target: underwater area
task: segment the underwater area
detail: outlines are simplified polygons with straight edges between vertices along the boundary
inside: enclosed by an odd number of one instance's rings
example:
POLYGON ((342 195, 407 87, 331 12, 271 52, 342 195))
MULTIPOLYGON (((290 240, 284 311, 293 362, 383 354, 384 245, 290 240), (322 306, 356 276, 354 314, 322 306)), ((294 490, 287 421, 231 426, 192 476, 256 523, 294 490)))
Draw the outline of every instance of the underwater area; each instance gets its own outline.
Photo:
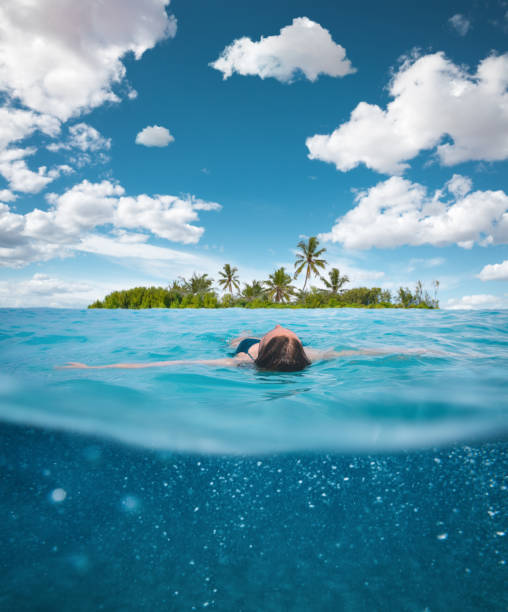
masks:
POLYGON ((508 514, 508 312, 326 309, 320 310, 109 310, 3 309, 0 313, 0 610, 136 610, 333 611, 500 611, 508 609, 508 514), (243 332, 262 334, 278 322, 294 330, 306 345, 322 349, 377 349, 379 354, 350 356, 317 363, 299 373, 264 373, 251 367, 231 368, 193 364, 136 370, 61 370, 56 367, 72 360, 89 364, 218 358, 231 354, 227 341, 243 332))

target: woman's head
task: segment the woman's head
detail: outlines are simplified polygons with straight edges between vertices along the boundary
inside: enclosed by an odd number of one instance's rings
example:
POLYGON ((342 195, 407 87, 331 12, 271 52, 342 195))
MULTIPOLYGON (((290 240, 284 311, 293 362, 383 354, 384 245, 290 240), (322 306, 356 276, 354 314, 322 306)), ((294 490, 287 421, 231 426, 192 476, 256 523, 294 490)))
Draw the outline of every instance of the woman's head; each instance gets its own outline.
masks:
POLYGON ((278 325, 276 328, 264 336, 261 340, 259 346, 258 355, 255 361, 257 366, 264 369, 282 371, 297 371, 302 370, 311 363, 306 355, 301 342, 297 335, 290 331, 285 329, 278 325))

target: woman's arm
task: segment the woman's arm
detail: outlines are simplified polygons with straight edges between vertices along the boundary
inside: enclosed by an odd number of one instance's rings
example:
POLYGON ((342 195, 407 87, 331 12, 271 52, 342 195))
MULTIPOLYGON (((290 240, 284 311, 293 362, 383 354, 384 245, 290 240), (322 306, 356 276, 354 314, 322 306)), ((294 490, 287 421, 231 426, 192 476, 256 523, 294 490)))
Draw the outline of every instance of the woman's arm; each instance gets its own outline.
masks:
POLYGON ((368 349, 348 350, 336 351, 331 349, 327 350, 320 350, 305 346, 304 349, 306 354, 310 361, 330 360, 336 358, 363 355, 379 356, 384 355, 405 356, 426 355, 443 356, 447 354, 434 351, 432 352, 425 349, 401 349, 397 347, 393 347, 384 349, 368 349))
POLYGON ((336 351, 332 349, 324 350, 316 349, 305 346, 304 351, 311 362, 325 360, 329 360, 341 357, 346 357, 358 355, 385 355, 390 352, 386 350, 376 349, 342 350, 343 351, 336 351))
POLYGON ((241 362, 240 360, 233 358, 219 358, 221 359, 201 360, 184 360, 164 361, 144 363, 122 363, 102 365, 88 365, 77 362, 70 362, 62 366, 57 366, 57 369, 138 369, 154 367, 163 367, 177 365, 194 364, 213 365, 231 367, 237 367, 241 362))

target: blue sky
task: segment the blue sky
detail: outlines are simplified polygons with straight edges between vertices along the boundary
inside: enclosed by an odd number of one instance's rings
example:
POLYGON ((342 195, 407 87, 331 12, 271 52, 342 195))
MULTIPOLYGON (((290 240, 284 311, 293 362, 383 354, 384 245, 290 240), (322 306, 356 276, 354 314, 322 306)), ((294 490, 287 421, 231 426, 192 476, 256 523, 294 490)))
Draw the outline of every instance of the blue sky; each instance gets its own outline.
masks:
POLYGON ((202 271, 214 276, 225 262, 238 266, 241 280, 263 279, 280 264, 292 269, 296 244, 302 236, 320 235, 330 264, 351 276, 351 284, 389 288, 440 279, 442 307, 508 308, 508 54, 508 6, 507 2, 343 3, 328 1, 254 2, 187 0, 111 0, 106 4, 91 0, 61 7, 53 0, 6 0, 0 9, 0 305, 82 306, 114 289, 146 284, 164 285, 180 276, 202 271))

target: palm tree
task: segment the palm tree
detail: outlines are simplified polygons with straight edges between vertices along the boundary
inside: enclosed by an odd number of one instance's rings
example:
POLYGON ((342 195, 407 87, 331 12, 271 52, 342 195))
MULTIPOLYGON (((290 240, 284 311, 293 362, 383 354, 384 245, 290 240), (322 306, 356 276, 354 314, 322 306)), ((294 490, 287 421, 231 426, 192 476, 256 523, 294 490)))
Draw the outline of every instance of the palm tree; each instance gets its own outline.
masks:
POLYGON ((285 272, 285 268, 281 267, 274 272, 273 274, 269 275, 269 280, 263 283, 266 285, 268 297, 276 302, 280 302, 289 301, 290 297, 294 294, 295 288, 291 285, 292 277, 285 272))
POLYGON ((306 266, 305 282, 304 283, 303 290, 305 290, 306 285, 312 275, 319 275, 318 268, 325 268, 327 261, 319 257, 326 251, 326 247, 318 250, 319 242, 318 238, 314 236, 309 238, 307 242, 301 240, 296 247, 301 250, 297 254, 295 264, 295 277, 296 279, 306 266))
POLYGON ((263 287, 261 281, 253 280, 250 285, 247 283, 244 284, 244 288, 242 292, 242 296, 248 300, 261 299, 265 297, 265 291, 263 287))
POLYGON ((185 291, 184 284, 184 278, 183 280, 181 276, 179 281, 174 280, 168 285, 167 290, 171 292, 183 292, 185 291))
POLYGON ((333 268, 328 272, 329 280, 322 278, 322 279, 326 286, 330 291, 331 294, 334 295, 338 294, 342 287, 345 283, 349 282, 349 278, 347 275, 341 276, 338 268, 333 268))
POLYGON ((182 286, 185 292, 193 295, 197 295, 206 293, 210 291, 213 284, 213 279, 208 278, 207 274, 198 275, 197 273, 194 273, 192 277, 188 280, 182 278, 181 280, 182 286))
POLYGON ((434 290, 434 294, 433 305, 436 309, 437 308, 439 307, 439 303, 437 297, 438 292, 440 284, 441 283, 437 280, 434 280, 432 283, 434 290))
POLYGON ((415 292, 414 297, 416 305, 418 305, 422 303, 423 299, 423 286, 422 281, 418 280, 415 288, 415 292))
POLYGON ((233 288, 237 290, 240 288, 238 276, 237 274, 238 270, 236 267, 231 268, 230 264, 225 264, 222 271, 219 271, 220 276, 223 277, 217 283, 222 286, 225 291, 229 291, 232 295, 233 291, 233 288))

